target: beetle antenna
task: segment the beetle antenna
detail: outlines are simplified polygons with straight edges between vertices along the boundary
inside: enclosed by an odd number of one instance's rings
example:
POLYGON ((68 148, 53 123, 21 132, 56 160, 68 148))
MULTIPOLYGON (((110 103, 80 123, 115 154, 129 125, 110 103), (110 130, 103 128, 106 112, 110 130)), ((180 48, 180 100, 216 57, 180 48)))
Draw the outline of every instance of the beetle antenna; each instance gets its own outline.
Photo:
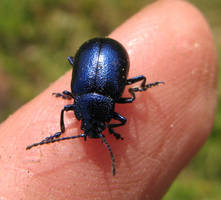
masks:
POLYGON ((102 141, 106 146, 108 150, 110 153, 111 158, 112 162, 112 169, 113 177, 116 173, 116 168, 114 155, 111 148, 109 144, 105 138, 104 135, 103 136, 100 132, 99 136, 102 140, 102 141))
POLYGON ((74 136, 67 137, 52 139, 45 139, 38 143, 34 143, 26 147, 26 150, 28 150, 35 146, 46 144, 51 143, 57 142, 62 140, 66 140, 78 138, 83 137, 85 138, 85 134, 84 133, 76 136, 74 136))

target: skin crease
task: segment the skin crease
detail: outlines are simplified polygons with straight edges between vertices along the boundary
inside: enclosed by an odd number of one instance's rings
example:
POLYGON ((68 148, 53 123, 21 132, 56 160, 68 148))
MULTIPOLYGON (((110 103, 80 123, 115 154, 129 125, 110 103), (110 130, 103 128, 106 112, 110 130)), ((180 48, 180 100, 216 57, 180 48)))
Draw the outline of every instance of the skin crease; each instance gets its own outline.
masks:
MULTIPOLYGON (((146 92, 136 93, 136 101, 132 104, 117 105, 115 110, 128 119, 126 125, 116 129, 124 137, 124 141, 118 141, 106 131, 104 133, 113 150, 116 160, 116 177, 111 176, 111 163, 108 151, 99 139, 89 139, 85 143, 82 138, 48 145, 39 146, 28 151, 25 150, 26 146, 39 141, 48 136, 53 134, 59 130, 60 112, 64 105, 72 102, 51 96, 51 92, 60 92, 66 89, 70 91, 71 71, 67 73, 42 93, 20 109, 1 124, 0 129, 1 136, 0 143, 0 199, 9 200, 30 200, 51 199, 55 200, 66 199, 72 200, 93 199, 119 199, 123 200, 148 199, 161 199, 179 172, 191 159, 204 143, 210 133, 213 122, 216 102, 217 60, 215 48, 209 27, 199 11, 184 1, 173 0, 163 0, 156 2, 140 11, 112 33, 110 37, 120 41, 128 51, 131 63, 130 67, 129 78, 142 74, 147 77, 148 82, 163 81, 167 84, 150 89, 146 92)), ((74 116, 73 111, 65 114, 66 131, 64 136, 76 135, 81 133, 80 124, 74 116)), ((126 89, 124 96, 129 95, 126 89)))

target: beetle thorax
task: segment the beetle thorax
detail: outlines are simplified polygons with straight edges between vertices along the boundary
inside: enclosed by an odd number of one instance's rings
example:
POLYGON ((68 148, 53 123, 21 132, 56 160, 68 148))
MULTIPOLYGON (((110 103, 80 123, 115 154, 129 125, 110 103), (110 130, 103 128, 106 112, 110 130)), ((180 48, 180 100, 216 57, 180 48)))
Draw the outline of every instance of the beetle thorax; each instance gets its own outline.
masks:
POLYGON ((100 132, 105 129, 105 122, 109 122, 111 120, 113 112, 114 112, 114 102, 112 98, 108 97, 95 93, 87 93, 89 94, 84 94, 76 97, 75 100, 75 113, 79 120, 82 120, 82 129, 86 131, 90 135, 89 131, 90 132, 100 132))

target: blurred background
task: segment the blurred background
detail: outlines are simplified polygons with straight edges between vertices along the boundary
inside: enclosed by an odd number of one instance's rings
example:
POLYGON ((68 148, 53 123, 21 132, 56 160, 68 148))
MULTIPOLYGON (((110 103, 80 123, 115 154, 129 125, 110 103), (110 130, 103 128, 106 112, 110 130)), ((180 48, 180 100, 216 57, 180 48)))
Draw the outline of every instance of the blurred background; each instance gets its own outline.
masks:
MULTIPOLYGON (((66 56, 73 55, 77 48, 86 40, 92 37, 99 36, 106 36, 115 28, 143 7, 154 0, 129 0, 125 1, 107 0, 83 0, 37 0, 0 0, 0 123, 22 105, 30 100, 46 88, 54 81, 71 68, 66 61, 66 56)), ((168 192, 164 199, 169 200, 216 200, 221 199, 221 97, 221 90, 219 90, 219 102, 213 132, 206 144, 190 164, 179 176, 168 192)), ((221 0, 192 0, 191 2, 198 7, 207 19, 212 28, 219 56, 221 58, 221 0)), ((219 72, 219 79, 221 79, 221 72, 219 72)), ((219 88, 221 88, 221 81, 219 81, 219 88)))

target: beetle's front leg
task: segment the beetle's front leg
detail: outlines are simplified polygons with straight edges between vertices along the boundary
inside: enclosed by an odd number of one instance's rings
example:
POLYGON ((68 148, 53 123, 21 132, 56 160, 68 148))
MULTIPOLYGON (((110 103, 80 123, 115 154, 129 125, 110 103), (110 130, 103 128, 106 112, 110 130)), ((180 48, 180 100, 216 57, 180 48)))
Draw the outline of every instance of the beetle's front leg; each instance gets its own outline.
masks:
POLYGON ((113 119, 120 121, 120 123, 118 124, 109 124, 108 127, 110 133, 114 135, 116 139, 120 139, 123 140, 123 139, 120 134, 115 132, 113 129, 114 128, 125 125, 126 121, 127 121, 126 118, 115 112, 113 114, 113 119))
POLYGON ((64 107, 61 112, 60 121, 60 127, 61 131, 54 134, 54 135, 47 137, 40 142, 36 143, 33 143, 33 144, 26 147, 26 149, 30 149, 35 146, 51 143, 58 141, 70 139, 73 139, 79 137, 85 137, 85 134, 80 134, 82 135, 68 137, 62 138, 58 138, 61 134, 65 132, 64 117, 64 113, 65 111, 69 111, 74 110, 74 104, 72 104, 68 105, 64 106, 64 107), (56 138, 58 139, 55 139, 56 138))
POLYGON ((60 136, 61 134, 65 132, 64 117, 64 113, 65 111, 69 111, 74 110, 74 106, 75 105, 72 104, 68 105, 64 106, 64 107, 61 112, 60 121, 60 129, 61 131, 56 133, 53 135, 45 138, 43 141, 52 140, 55 138, 61 137, 60 136))

